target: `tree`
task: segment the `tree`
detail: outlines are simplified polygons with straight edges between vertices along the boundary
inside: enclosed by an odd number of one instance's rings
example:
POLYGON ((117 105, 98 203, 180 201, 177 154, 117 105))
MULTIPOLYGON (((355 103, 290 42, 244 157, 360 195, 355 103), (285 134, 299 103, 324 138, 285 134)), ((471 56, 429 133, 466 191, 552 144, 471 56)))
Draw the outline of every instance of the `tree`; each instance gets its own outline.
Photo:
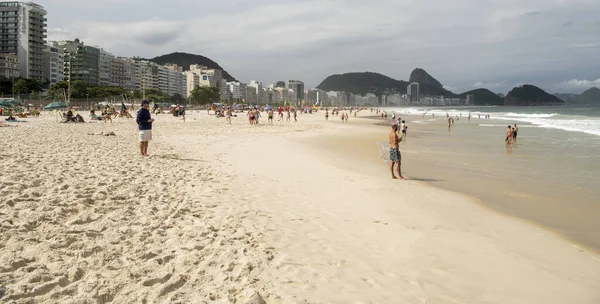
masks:
POLYGON ((177 93, 170 97, 171 102, 179 104, 184 102, 185 101, 185 97, 184 99, 183 96, 177 93))
POLYGON ((81 80, 77 80, 73 82, 71 82, 71 97, 74 98, 86 98, 87 90, 87 85, 81 80))
POLYGON ((198 104, 202 105, 217 101, 220 99, 220 93, 218 88, 215 87, 197 86, 191 92, 190 101, 195 104, 198 104))
POLYGON ((68 87, 68 83, 65 81, 59 81, 50 88, 48 93, 51 99, 55 100, 64 98, 65 95, 68 87))
POLYGON ((14 86, 14 93, 17 94, 36 92, 42 91, 44 89, 43 86, 42 82, 36 79, 28 79, 20 78, 22 79, 18 79, 14 86))

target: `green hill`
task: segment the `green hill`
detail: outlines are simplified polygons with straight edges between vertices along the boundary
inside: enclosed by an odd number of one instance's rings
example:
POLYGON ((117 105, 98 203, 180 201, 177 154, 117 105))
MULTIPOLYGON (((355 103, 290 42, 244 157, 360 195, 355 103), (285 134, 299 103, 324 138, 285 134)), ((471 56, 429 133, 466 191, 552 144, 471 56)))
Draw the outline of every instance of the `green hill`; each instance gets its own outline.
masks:
MULTIPOLYGON (((337 74, 329 76, 318 85, 316 88, 327 91, 343 91, 356 94, 364 95, 368 93, 387 94, 406 94, 409 82, 398 80, 392 78, 378 73, 368 72, 352 72, 354 73, 337 74)), ((435 85, 420 83, 420 95, 425 96, 429 95, 433 96, 456 97, 456 94, 435 85)))
POLYGON ((176 64, 182 67, 186 70, 193 64, 197 64, 205 66, 212 69, 218 69, 223 71, 223 78, 228 81, 236 81, 236 79, 223 69, 219 64, 208 58, 200 55, 188 54, 189 53, 174 52, 176 53, 167 54, 150 59, 148 60, 161 65, 168 64, 176 64))
POLYGON ((475 100, 475 105, 504 105, 504 99, 488 89, 481 88, 462 93, 458 95, 461 99, 466 99, 468 95, 473 95, 475 100))
POLYGON ((430 86, 433 88, 443 89, 443 85, 437 80, 429 74, 424 70, 420 68, 417 68, 411 72, 408 83, 418 82, 421 86, 425 84, 430 86))
POLYGON ((565 102, 559 98, 546 92, 538 87, 531 85, 525 85, 513 88, 507 95, 504 101, 504 105, 515 106, 527 106, 550 105, 563 105, 565 102))

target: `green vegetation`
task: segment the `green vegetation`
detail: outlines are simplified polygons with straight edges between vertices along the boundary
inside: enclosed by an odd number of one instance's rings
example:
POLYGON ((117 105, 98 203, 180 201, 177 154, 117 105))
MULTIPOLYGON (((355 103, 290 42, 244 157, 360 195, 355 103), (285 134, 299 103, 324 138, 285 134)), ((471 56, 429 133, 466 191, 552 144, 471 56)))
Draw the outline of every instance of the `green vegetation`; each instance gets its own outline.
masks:
POLYGON ((5 94, 22 94, 28 94, 43 91, 47 84, 36 79, 14 78, 16 79, 0 79, 0 93, 5 94))
POLYGON ((475 100, 475 105, 504 105, 504 99, 491 91, 487 89, 480 88, 459 94, 459 98, 467 100, 467 95, 473 95, 475 100))
POLYGON ((188 54, 189 53, 174 52, 176 53, 167 54, 150 59, 148 60, 161 65, 170 64, 176 64, 181 67, 185 69, 189 69, 190 65, 197 64, 205 66, 212 69, 218 69, 223 71, 223 78, 228 81, 236 81, 235 78, 222 68, 219 64, 208 58, 200 55, 188 54))
MULTIPOLYGON (((331 75, 318 85, 317 88, 327 91, 342 91, 357 94, 364 95, 368 93, 373 93, 377 95, 386 94, 406 94, 409 83, 405 81, 400 81, 378 73, 368 72, 358 72, 356 73, 350 73, 331 75)), ((421 96, 443 96, 449 98, 456 97, 456 94, 446 90, 436 84, 420 83, 420 92, 421 96)), ((430 77, 437 82, 435 79, 427 74, 430 77)))
POLYGON ((215 87, 197 86, 191 91, 191 95, 189 98, 191 103, 194 104, 203 105, 220 101, 220 93, 218 88, 215 87))
POLYGON ((505 105, 527 106, 548 105, 563 105, 564 101, 553 95, 552 95, 537 87, 532 85, 524 85, 522 86, 513 88, 507 95, 505 99, 505 105))
POLYGON ((411 72, 408 83, 409 82, 410 83, 416 82, 422 85, 426 84, 427 85, 431 86, 432 88, 443 89, 443 85, 433 77, 424 70, 420 68, 417 68, 411 72))

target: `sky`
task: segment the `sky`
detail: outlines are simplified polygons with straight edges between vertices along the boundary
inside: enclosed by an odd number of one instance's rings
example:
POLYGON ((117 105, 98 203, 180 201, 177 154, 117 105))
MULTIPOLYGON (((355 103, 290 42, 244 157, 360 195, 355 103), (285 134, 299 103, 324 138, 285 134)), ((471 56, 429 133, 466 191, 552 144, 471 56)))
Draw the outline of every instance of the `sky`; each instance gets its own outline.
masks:
POLYGON ((167 1, 145 0, 33 0, 48 10, 48 40, 81 39, 87 44, 101 47, 118 56, 150 58, 177 51, 203 55, 212 59, 240 81, 258 80, 266 84, 281 80, 298 79, 304 81, 307 88, 315 87, 329 75, 351 72, 377 72, 399 80, 407 80, 413 68, 423 68, 450 90, 457 93, 483 87, 496 92, 506 93, 512 88, 526 83, 539 86, 551 93, 579 93, 593 86, 600 87, 600 0, 594 0, 276 0, 173 0, 167 1))

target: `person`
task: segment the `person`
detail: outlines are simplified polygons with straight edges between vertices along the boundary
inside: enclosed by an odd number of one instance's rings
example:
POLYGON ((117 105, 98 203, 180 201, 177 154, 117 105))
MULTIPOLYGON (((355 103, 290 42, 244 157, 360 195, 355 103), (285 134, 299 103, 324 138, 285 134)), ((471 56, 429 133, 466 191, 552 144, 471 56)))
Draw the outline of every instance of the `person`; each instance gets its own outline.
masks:
POLYGON ((226 121, 230 124, 232 123, 231 119, 232 115, 231 108, 227 108, 226 113, 226 121))
POLYGON ((403 119, 401 126, 402 137, 405 138, 406 138, 407 134, 407 126, 404 120, 403 119))
POLYGON ((149 141, 152 140, 152 124, 154 120, 151 118, 151 114, 149 110, 150 106, 148 100, 143 100, 140 108, 137 114, 136 121, 138 125, 139 136, 140 146, 140 152, 142 156, 148 156, 148 153, 147 153, 149 141))
POLYGON ((291 113, 290 114, 290 109, 287 109, 286 116, 286 121, 289 122, 291 117, 290 115, 291 113))
POLYGON ((512 139, 514 143, 515 142, 517 141, 517 137, 518 129, 517 124, 514 124, 512 135, 512 139))
POLYGON ((506 131, 506 136, 505 141, 507 144, 511 144, 512 142, 512 128, 509 124, 508 127, 506 131))
POLYGON ((269 109, 268 112, 268 123, 271 125, 273 125, 273 121, 274 111, 271 109, 269 109))
POLYGON ((345 113, 344 116, 345 121, 347 124, 349 116, 348 113, 345 113))
POLYGON ((252 126, 254 123, 254 119, 255 119, 253 110, 251 109, 250 109, 247 114, 249 121, 249 122, 252 126))
POLYGON ((401 154, 399 150, 399 144, 402 140, 402 138, 399 138, 397 134, 398 128, 396 124, 392 124, 392 131, 389 135, 390 153, 390 171, 393 179, 397 179, 406 180, 401 174, 401 154), (394 173, 394 165, 397 165, 397 177, 394 173))
POLYGON ((329 111, 327 110, 326 109, 325 116, 326 120, 328 120, 329 115, 329 111))
POLYGON ((293 113, 294 121, 297 122, 298 122, 297 117, 297 112, 294 108, 293 113))

